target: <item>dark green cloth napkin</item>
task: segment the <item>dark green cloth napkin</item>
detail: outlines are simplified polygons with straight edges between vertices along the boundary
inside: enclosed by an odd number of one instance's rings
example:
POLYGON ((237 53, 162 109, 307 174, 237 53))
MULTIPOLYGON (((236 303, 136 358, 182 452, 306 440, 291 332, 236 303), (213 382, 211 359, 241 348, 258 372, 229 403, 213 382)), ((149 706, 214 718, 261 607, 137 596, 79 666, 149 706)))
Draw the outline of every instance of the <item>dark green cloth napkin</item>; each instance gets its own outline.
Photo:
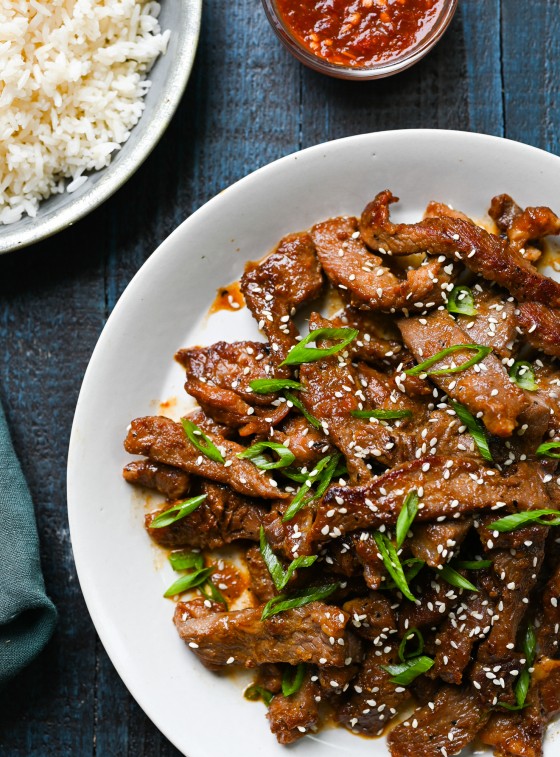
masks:
POLYGON ((38 655, 50 638, 54 629, 57 615, 55 607, 46 594, 39 557, 39 545, 32 500, 13 447, 3 411, 0 405, 0 688, 38 655))

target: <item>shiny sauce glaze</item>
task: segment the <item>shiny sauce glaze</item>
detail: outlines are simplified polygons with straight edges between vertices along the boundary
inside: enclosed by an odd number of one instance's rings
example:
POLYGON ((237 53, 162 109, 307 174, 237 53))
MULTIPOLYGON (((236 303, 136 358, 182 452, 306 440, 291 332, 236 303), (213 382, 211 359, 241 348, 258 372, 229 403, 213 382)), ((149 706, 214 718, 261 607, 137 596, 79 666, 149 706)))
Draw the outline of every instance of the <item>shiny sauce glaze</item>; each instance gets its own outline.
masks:
POLYGON ((219 288, 217 291, 216 297, 209 311, 209 315, 223 310, 230 311, 239 310, 245 306, 245 302, 240 289, 240 283, 237 281, 227 286, 219 288))
POLYGON ((393 60, 401 56, 404 52, 420 43, 429 33, 435 24, 445 4, 445 0, 276 0, 277 10, 283 22, 297 40, 313 54, 333 64, 365 68, 372 65, 393 60))

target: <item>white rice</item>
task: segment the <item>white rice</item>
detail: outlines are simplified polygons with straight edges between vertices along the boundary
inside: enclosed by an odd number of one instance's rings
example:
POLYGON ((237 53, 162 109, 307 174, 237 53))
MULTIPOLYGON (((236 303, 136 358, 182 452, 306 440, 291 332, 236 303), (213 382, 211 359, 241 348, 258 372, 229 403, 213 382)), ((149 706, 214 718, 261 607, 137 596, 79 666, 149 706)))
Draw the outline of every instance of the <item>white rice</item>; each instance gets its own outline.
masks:
POLYGON ((159 3, 143 0, 0 0, 0 225, 18 221, 24 213, 35 216, 40 200, 54 193, 76 191, 87 179, 84 172, 102 169, 110 163, 112 155, 128 138, 144 109, 143 98, 151 84, 145 77, 158 56, 166 51, 170 31, 161 32, 157 19, 160 9, 159 3))

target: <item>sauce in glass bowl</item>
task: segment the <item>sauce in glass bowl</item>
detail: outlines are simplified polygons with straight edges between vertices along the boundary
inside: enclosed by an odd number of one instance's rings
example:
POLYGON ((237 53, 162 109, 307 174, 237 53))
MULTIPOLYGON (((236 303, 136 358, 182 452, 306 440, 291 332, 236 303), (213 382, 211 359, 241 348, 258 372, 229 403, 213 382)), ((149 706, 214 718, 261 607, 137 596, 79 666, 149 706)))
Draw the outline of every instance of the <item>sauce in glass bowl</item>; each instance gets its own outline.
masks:
POLYGON ((366 67, 378 62, 394 60, 405 51, 421 42, 429 33, 438 19, 445 0, 342 0, 276 0, 279 13, 296 38, 313 53, 334 64, 366 67))
POLYGON ((456 0, 263 0, 264 7, 278 35, 295 56, 313 68, 343 78, 373 78, 385 76, 407 67, 420 58, 435 44, 447 27, 456 9, 456 0))

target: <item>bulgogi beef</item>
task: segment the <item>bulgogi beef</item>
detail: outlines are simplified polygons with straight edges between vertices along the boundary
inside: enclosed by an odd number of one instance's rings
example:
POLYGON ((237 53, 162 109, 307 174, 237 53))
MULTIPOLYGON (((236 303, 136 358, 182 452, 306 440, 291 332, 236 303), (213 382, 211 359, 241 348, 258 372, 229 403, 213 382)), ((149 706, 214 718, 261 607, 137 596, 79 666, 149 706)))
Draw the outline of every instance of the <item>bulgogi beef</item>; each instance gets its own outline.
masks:
POLYGON ((388 213, 394 197, 387 189, 368 204, 360 218, 332 218, 284 238, 266 259, 247 265, 240 289, 267 342, 225 342, 179 350, 176 358, 186 371, 185 389, 201 407, 178 423, 162 416, 134 419, 125 440, 126 451, 143 457, 124 466, 125 480, 161 493, 167 500, 144 518, 148 534, 170 552, 170 564, 180 575, 165 595, 179 597, 173 620, 182 639, 204 665, 214 672, 236 666, 254 669, 257 677, 245 696, 266 702, 270 729, 284 745, 317 731, 328 716, 350 731, 374 737, 399 720, 387 738, 392 757, 452 757, 477 737, 500 757, 540 757, 547 724, 560 709, 560 573, 556 525, 560 525, 560 369, 560 284, 540 273, 534 265, 543 251, 543 236, 560 233, 560 220, 548 207, 521 208, 507 194, 493 198, 489 211, 498 233, 483 229, 462 212, 433 201, 417 224, 392 224, 388 213), (213 552, 233 544, 245 567, 248 592, 228 585, 229 557, 213 552), (326 283, 344 305, 326 318, 317 311, 326 283), (301 306, 309 306, 308 334, 301 336, 293 317, 301 306))

